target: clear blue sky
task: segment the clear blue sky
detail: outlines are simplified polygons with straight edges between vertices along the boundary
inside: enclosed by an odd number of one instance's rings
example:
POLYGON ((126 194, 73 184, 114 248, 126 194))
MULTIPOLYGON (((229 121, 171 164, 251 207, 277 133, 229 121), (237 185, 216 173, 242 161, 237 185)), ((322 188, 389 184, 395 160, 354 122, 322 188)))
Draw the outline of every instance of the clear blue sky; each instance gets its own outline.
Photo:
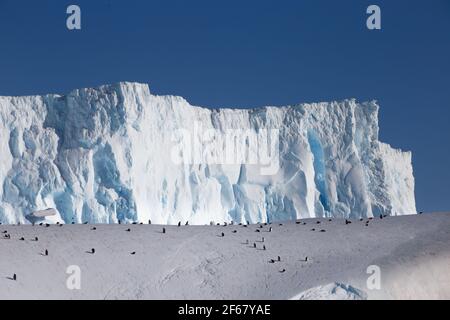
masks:
POLYGON ((152 93, 181 95, 193 104, 214 107, 228 106, 249 107, 342 99, 354 97, 360 100, 378 100, 381 106, 380 117, 381 139, 396 147, 412 151, 416 182, 417 209, 427 211, 450 210, 450 0, 412 1, 401 0, 389 1, 325 1, 321 0, 269 1, 264 0, 188 1, 95 0, 51 1, 0 0, 0 95, 23 95, 49 93, 65 93, 75 88, 125 81, 149 82, 152 93), (380 5, 382 12, 382 31, 369 31, 366 27, 366 7, 371 4, 380 5), (78 4, 82 11, 82 31, 66 30, 66 9, 69 4, 78 4))

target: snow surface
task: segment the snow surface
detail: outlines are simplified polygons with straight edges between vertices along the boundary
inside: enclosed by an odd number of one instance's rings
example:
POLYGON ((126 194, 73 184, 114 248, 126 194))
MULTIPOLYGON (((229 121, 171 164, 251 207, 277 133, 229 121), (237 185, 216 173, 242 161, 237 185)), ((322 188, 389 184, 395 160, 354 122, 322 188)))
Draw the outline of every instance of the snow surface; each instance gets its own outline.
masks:
POLYGON ((7 231, 12 239, 3 239, 4 234, 0 234, 0 299, 148 299, 289 299, 294 298, 337 299, 357 298, 378 299, 450 299, 450 213, 429 214, 379 218, 361 221, 357 219, 348 225, 341 219, 302 219, 299 225, 292 221, 282 224, 241 226, 237 225, 217 226, 101 225, 86 225, 0 226, 0 232, 7 231), (79 266, 81 273, 81 290, 68 290, 65 284, 68 279, 67 268, 73 265, 79 266), (380 290, 369 290, 366 284, 368 277, 367 268, 373 265, 379 266, 381 274, 380 290), (271 259, 277 260, 279 255, 281 262, 270 263, 271 259), (10 279, 14 274, 18 275, 16 282, 10 279), (47 248, 48 256, 42 254, 47 248), (167 233, 161 233, 164 226, 167 233), (90 254, 92 247, 96 254, 90 254))
MULTIPOLYGON (((59 213, 50 221, 108 223, 151 220, 156 223, 169 224, 188 221, 192 224, 208 224, 212 222, 267 222, 312 217, 369 217, 383 215, 416 214, 411 153, 393 149, 388 145, 378 141, 378 105, 374 102, 358 103, 354 100, 252 109, 209 109, 192 106, 181 97, 151 95, 147 84, 120 83, 101 87, 76 90, 66 95, 54 95, 19 97, 0 97, 0 191, 0 223, 30 223, 26 218, 31 212, 54 207, 59 213), (224 135, 231 130, 245 130, 250 136, 268 131, 278 133, 276 144, 277 156, 232 164, 196 161, 180 164, 173 160, 181 129, 195 135, 195 127, 200 125, 204 130, 213 129, 224 135)), ((224 140, 212 133, 210 141, 194 148, 209 147, 216 151, 222 148, 224 140)), ((242 152, 249 148, 251 157, 258 153, 248 139, 245 145, 235 148, 242 152)))
POLYGON ((301 293, 290 299, 291 300, 366 300, 367 296, 364 292, 349 285, 344 284, 340 283, 331 283, 331 284, 320 286, 313 288, 307 290, 301 293))

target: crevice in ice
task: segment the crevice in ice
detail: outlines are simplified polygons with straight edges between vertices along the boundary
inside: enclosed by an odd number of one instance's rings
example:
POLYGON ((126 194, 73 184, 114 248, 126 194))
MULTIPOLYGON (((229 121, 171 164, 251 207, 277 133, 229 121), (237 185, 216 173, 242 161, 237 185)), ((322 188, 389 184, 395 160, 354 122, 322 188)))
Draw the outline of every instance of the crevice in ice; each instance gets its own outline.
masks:
POLYGON ((324 160, 324 154, 321 142, 317 136, 313 131, 308 131, 308 140, 313 157, 313 165, 315 174, 314 178, 317 189, 319 193, 319 200, 323 207, 325 211, 330 212, 329 202, 327 194, 326 181, 326 172, 324 160))

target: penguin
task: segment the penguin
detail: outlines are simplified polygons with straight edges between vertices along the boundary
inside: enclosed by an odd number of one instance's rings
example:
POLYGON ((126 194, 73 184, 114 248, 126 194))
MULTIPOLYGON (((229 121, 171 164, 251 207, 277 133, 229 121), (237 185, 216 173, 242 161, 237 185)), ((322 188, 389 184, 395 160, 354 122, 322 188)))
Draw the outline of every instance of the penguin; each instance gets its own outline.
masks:
POLYGON ((255 242, 253 245, 254 248, 257 248, 257 246, 255 242))
POLYGON ((279 255, 277 258, 278 262, 282 261, 281 260, 281 257, 279 255))
POLYGON ((151 225, 152 223, 152 221, 150 220, 148 220, 148 224, 151 225))
POLYGON ((95 252, 95 248, 92 248, 91 250, 91 254, 95 254, 96 250, 95 252))
POLYGON ((237 230, 233 230, 232 233, 237 233, 237 230))
POLYGON ((12 281, 17 281, 17 276, 14 272, 12 279, 14 280, 12 281))
POLYGON ((38 238, 37 235, 34 239, 34 241, 36 241, 37 243, 38 239, 38 238))
POLYGON ((275 263, 275 260, 274 259, 270 259, 269 262, 270 263, 275 263))
POLYGON ((260 232, 260 230, 258 229, 256 229, 255 232, 260 232))
POLYGON ((304 260, 306 262, 308 262, 308 257, 306 256, 304 260))
POLYGON ((98 228, 94 227, 90 230, 94 230, 92 231, 98 230, 96 229, 98 228))
POLYGON ((265 242, 265 238, 263 236, 261 242, 265 243, 263 242, 265 242))
POLYGON ((325 232, 327 231, 323 229, 321 230, 319 231, 321 232, 325 232))
POLYGON ((23 241, 25 241, 25 239, 26 238, 22 237, 18 240, 23 241))
POLYGON ((189 221, 186 221, 185 226, 189 226, 189 221))
POLYGON ((46 248, 44 255, 47 256, 49 255, 49 253, 47 249, 46 248))
POLYGON ((266 250, 266 246, 264 244, 263 246, 263 250, 266 250))
POLYGON ((351 221, 350 221, 346 219, 345 222, 346 225, 351 224, 351 221))
POLYGON ((269 232, 272 232, 272 227, 270 227, 269 230, 269 232))
POLYGON ((299 221, 296 222, 297 225, 302 223, 299 221))
POLYGON ((327 220, 330 222, 332 222, 332 219, 327 220))
POLYGON ((320 224, 322 222, 318 221, 317 220, 316 224, 320 224))
POLYGON ((285 273, 286 269, 283 269, 278 272, 282 273, 285 273))
POLYGON ((312 229, 311 230, 311 231, 315 231, 317 229, 314 228, 312 229))
POLYGON ((165 234, 166 232, 166 228, 163 228, 162 233, 165 234))
POLYGON ((221 236, 222 237, 226 236, 225 235, 222 231, 221 236))
POLYGON ((132 230, 129 228, 125 230, 128 232, 130 232, 132 230))
POLYGON ((136 252, 132 252, 129 254, 134 255, 136 254, 136 252))
POLYGON ((178 222, 178 227, 182 226, 181 225, 181 221, 178 222))
POLYGON ((248 221, 245 222, 247 223, 245 224, 250 225, 250 222, 248 221))

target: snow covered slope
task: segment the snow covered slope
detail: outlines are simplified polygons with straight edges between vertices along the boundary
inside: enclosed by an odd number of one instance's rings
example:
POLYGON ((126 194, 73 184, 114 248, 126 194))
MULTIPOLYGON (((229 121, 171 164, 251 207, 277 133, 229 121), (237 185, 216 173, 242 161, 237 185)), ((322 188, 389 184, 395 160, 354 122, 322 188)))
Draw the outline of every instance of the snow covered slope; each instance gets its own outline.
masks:
POLYGON ((292 221, 280 224, 240 226, 236 225, 218 226, 165 226, 166 233, 162 233, 163 225, 83 225, 0 226, 0 299, 208 299, 264 299, 450 299, 450 213, 427 214, 358 220, 346 225, 344 219, 302 219, 300 225, 292 221), (379 286, 373 286, 373 266, 379 267, 379 286), (74 289, 74 274, 79 274, 80 290, 74 289), (16 281, 10 280, 15 273, 17 277, 16 281), (11 238, 4 238, 4 230, 11 238), (48 249, 48 257, 42 254, 48 249))
POLYGON ((57 95, 22 97, 0 97, 0 223, 27 223, 27 218, 33 211, 56 207, 58 214, 53 221, 111 223, 122 221, 148 221, 172 224, 182 221, 197 224, 228 221, 243 222, 261 222, 309 217, 367 217, 380 214, 399 215, 416 213, 411 158, 411 153, 396 150, 378 141, 378 107, 375 102, 358 103, 354 100, 280 107, 267 107, 249 110, 223 109, 213 110, 191 106, 181 97, 151 95, 147 84, 121 83, 92 89, 76 90, 65 96, 57 95))

